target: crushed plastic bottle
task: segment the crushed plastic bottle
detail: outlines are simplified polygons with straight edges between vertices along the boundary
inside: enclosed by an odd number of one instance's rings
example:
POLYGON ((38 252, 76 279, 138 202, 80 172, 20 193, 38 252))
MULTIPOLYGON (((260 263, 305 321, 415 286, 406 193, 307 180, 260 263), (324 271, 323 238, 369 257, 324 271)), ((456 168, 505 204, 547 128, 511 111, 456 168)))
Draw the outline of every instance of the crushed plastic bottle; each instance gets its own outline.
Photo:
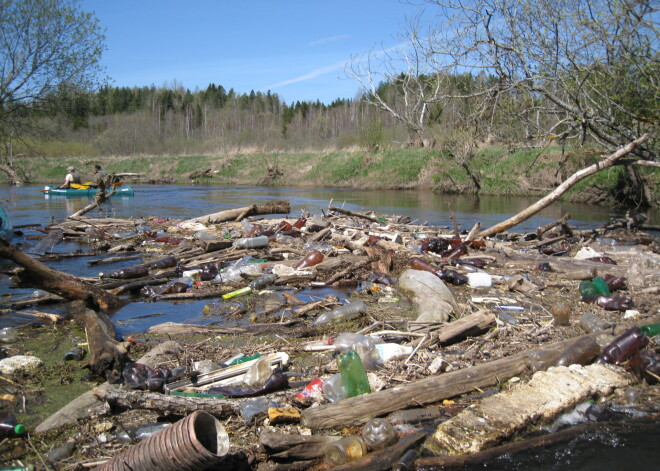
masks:
POLYGON ((266 413, 270 407, 279 407, 278 403, 267 397, 258 397, 260 398, 251 399, 241 403, 239 409, 241 416, 246 423, 250 424, 256 416, 262 413, 266 413))
POLYGON ((343 353, 352 350, 356 351, 360 357, 366 370, 372 370, 377 368, 383 364, 376 346, 383 341, 379 338, 355 333, 342 333, 334 338, 332 342, 338 352, 343 353))
POLYGON ((580 325, 587 334, 604 331, 611 327, 612 325, 602 320, 598 317, 592 313, 586 312, 581 315, 580 320, 580 325))
POLYGON ((12 327, 7 327, 0 329, 0 343, 4 343, 8 344, 17 342, 18 338, 18 332, 16 328, 12 327))
POLYGON ((252 364, 244 376, 243 381, 248 387, 255 387, 264 385, 272 373, 270 361, 266 357, 261 357, 253 364, 252 364))
POLYGON ((267 236, 263 235, 262 236, 238 239, 233 243, 233 247, 241 249, 258 248, 266 247, 268 245, 269 239, 267 236))
POLYGON ((588 336, 580 338, 563 350, 553 363, 556 366, 568 366, 572 364, 576 364, 585 365, 589 363, 600 353, 601 349, 595 339, 588 336))
POLYGON ((342 377, 340 373, 337 373, 324 381, 322 388, 322 391, 324 395, 329 402, 334 403, 338 402, 349 396, 344 385, 342 377))
POLYGON ((367 308, 366 304, 360 300, 354 300, 338 307, 329 312, 322 314, 309 325, 314 326, 347 321, 358 317, 361 313, 366 312, 367 308))

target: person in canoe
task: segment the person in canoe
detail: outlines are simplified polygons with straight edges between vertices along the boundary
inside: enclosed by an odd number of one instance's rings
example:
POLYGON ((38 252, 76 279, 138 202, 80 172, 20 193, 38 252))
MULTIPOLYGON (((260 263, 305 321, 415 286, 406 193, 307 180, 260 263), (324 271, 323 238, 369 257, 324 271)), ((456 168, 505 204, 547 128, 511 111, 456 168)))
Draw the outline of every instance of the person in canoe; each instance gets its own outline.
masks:
POLYGON ((93 168, 94 180, 93 182, 88 182, 86 183, 89 187, 94 188, 98 188, 99 185, 101 181, 105 178, 107 174, 103 171, 101 165, 97 164, 95 164, 93 168))
POLYGON ((81 184, 81 180, 80 175, 76 172, 74 166, 67 167, 67 174, 64 183, 59 188, 71 188, 71 184, 81 184))

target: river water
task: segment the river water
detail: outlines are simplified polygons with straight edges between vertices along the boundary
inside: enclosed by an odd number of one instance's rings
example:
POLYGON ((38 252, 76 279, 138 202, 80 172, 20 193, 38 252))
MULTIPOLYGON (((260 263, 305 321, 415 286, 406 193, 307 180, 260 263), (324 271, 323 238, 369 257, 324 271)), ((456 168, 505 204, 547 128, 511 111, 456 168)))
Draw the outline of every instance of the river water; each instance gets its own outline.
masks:
MULTIPOLYGON (((470 229, 477 221, 485 228, 506 219, 535 202, 537 198, 456 196, 436 195, 427 191, 367 191, 324 189, 194 186, 136 185, 134 197, 112 198, 102 209, 87 214, 93 217, 139 218, 144 217, 184 219, 229 209, 276 200, 290 200, 292 216, 298 216, 303 209, 318 215, 331 204, 355 211, 374 211, 381 215, 407 216, 421 223, 451 227, 452 210, 461 229, 470 229)), ((509 457, 505 457, 472 468, 515 470, 539 469, 548 470, 618 470, 654 468, 660 460, 660 449, 657 445, 660 429, 657 425, 638 432, 611 434, 594 433, 584 435, 570 442, 509 457)), ((12 187, 0 185, 0 199, 15 226, 34 224, 44 226, 53 221, 59 221, 89 203, 87 198, 48 197, 42 194, 37 186, 12 187)), ((132 302, 111 317, 121 335, 143 331, 152 325, 169 321, 186 323, 230 325, 216 318, 206 318, 203 312, 204 307, 215 299, 175 303, 155 302, 132 302)), ((526 233, 570 213, 570 224, 579 228, 593 228, 623 213, 606 208, 557 202, 512 230, 526 233)), ((99 268, 89 266, 83 259, 66 259, 48 264, 54 268, 79 276, 97 276, 99 268)), ((31 290, 9 289, 9 280, 0 276, 0 303, 7 305, 11 300, 30 296, 31 290)), ((19 324, 28 320, 18 316, 0 316, 0 327, 19 324)), ((53 252, 67 252, 79 248, 73 243, 59 243, 53 252)), ((649 224, 660 225, 660 211, 647 212, 649 224)), ((139 262, 133 261, 113 266, 103 265, 104 271, 139 262)), ((0 270, 7 267, 7 262, 0 260, 0 270)), ((43 310, 53 312, 58 310, 44 306, 43 310)), ((13 242, 23 241, 19 236, 13 242)))

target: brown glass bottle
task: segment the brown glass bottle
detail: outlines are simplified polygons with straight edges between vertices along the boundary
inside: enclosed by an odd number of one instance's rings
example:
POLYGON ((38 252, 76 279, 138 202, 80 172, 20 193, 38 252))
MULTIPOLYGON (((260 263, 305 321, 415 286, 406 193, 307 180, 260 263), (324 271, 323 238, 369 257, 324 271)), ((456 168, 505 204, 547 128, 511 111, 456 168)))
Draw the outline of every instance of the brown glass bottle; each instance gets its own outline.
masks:
POLYGON ((601 362, 620 364, 633 356, 646 346, 649 342, 649 338, 641 331, 639 327, 635 326, 626 331, 604 348, 599 360, 601 362))
POLYGON ((316 250, 312 250, 294 267, 297 269, 302 269, 308 267, 314 266, 323 261, 324 257, 320 251, 316 250))

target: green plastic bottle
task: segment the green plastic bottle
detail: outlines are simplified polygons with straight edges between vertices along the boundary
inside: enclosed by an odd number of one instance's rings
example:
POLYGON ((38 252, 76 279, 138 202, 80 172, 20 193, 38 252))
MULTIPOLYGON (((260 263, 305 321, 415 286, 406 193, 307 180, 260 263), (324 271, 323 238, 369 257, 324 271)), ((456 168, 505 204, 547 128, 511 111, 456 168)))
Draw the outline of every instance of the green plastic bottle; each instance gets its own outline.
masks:
POLYGON ((580 283, 579 288, 582 296, 597 296, 601 294, 599 289, 592 281, 585 280, 580 283))
POLYGON ((601 277, 595 277, 593 280, 593 284, 595 285, 599 292, 599 294, 605 295, 606 296, 610 296, 611 294, 610 290, 605 280, 601 277))
POLYGON ((656 324, 651 324, 645 325, 640 327, 640 329, 646 336, 650 338, 660 334, 660 323, 654 323, 656 324))
POLYGON ((367 376, 361 360, 358 354, 353 350, 349 350, 338 357, 338 368, 347 392, 347 397, 353 397, 372 392, 371 390, 367 376))

